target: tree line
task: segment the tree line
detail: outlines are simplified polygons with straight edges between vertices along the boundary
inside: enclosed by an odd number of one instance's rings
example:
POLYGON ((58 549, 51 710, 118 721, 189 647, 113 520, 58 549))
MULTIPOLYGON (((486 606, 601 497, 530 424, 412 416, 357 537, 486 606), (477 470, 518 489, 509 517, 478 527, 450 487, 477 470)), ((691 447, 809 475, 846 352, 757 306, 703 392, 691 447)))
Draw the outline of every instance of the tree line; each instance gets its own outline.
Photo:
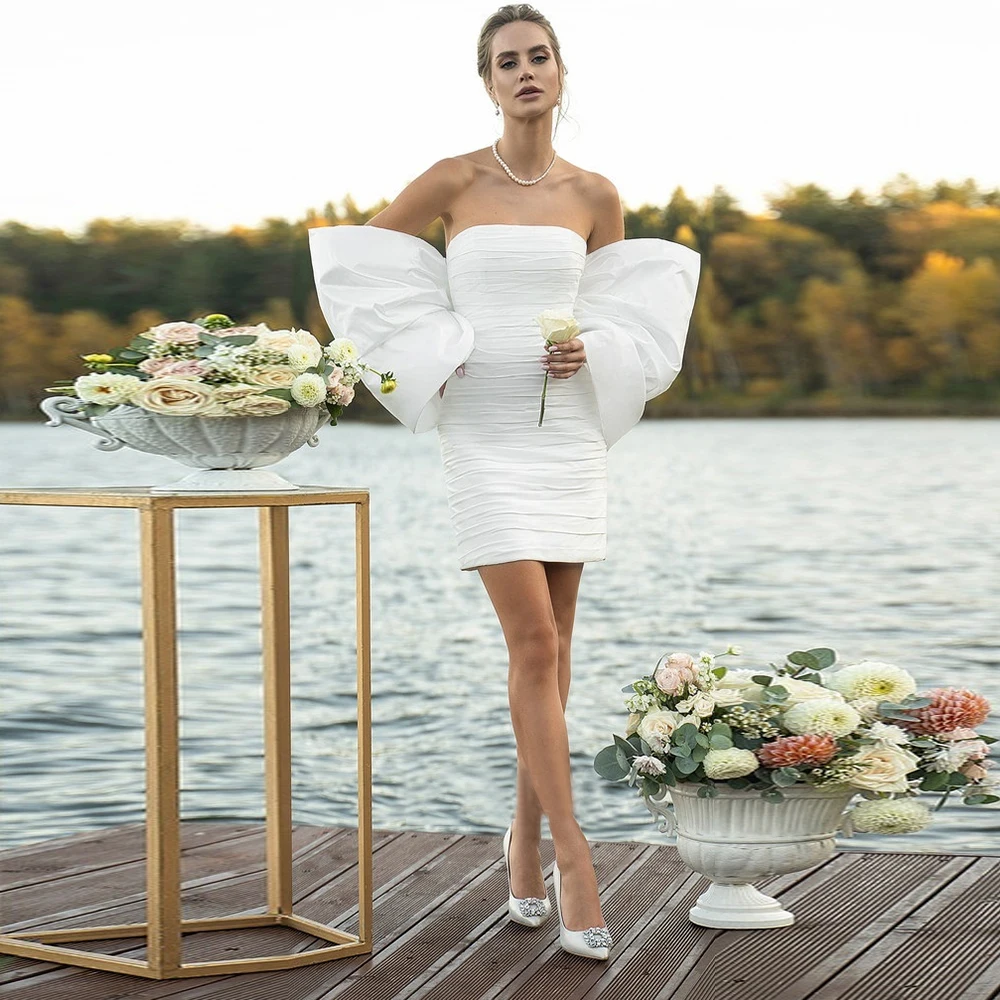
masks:
MULTIPOLYGON (((841 199, 812 184, 789 188, 768 199, 768 211, 752 216, 720 186, 700 201, 676 187, 666 206, 647 205, 625 211, 626 237, 659 237, 687 244, 702 253, 702 277, 681 373, 670 391, 647 406, 647 415, 774 413, 925 412, 1000 412, 1000 190, 980 190, 973 180, 923 187, 901 173, 873 196, 858 190, 841 199)), ((240 322, 309 329, 325 342, 330 336, 317 302, 308 250, 308 229, 316 225, 363 224, 388 203, 362 211, 349 196, 295 222, 270 218, 257 227, 215 232, 184 222, 147 224, 130 220, 93 220, 79 236, 10 221, 0 226, 0 418, 34 419, 46 385, 84 373, 79 356, 121 345, 153 324, 222 311, 240 322)), ((377 401, 361 392, 344 417, 385 416, 377 401)), ((421 235, 444 253, 444 232, 439 220, 421 235)))

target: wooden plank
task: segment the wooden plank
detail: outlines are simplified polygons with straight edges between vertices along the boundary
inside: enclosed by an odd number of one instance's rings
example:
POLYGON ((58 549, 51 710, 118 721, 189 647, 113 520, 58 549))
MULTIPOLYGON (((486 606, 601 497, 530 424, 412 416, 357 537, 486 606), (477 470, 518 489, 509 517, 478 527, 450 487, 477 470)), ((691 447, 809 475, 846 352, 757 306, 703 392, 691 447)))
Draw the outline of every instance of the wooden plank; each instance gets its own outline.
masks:
MULTIPOLYGON (((38 845, 29 845, 0 853, 0 890, 5 891, 145 860, 145 832, 143 822, 118 827, 74 834, 38 845)), ((183 821, 181 829, 182 852, 199 845, 217 844, 260 835, 261 827, 259 823, 238 824, 203 821, 183 821)))
POLYGON ((891 907, 900 896, 906 897, 893 919, 904 917, 947 878, 962 871, 971 862, 930 854, 892 855, 840 854, 781 897, 796 915, 796 923, 790 927, 745 931, 727 930, 712 939, 693 963, 688 962, 658 988, 657 996, 680 1000, 757 1000, 763 995, 795 1000, 808 996, 816 984, 802 986, 813 966, 832 953, 834 963, 849 961, 854 939, 860 934, 863 944, 865 930, 876 914, 891 907), (929 878, 932 886, 923 888, 929 878))
MULTIPOLYGON (((374 896, 374 956, 361 955, 312 966, 278 972, 245 974, 226 978, 226 983, 203 979, 183 993, 182 1000, 259 1000, 293 1000, 304 996, 318 1000, 332 988, 348 989, 359 986, 366 999, 369 995, 364 987, 376 964, 396 954, 410 961, 420 952, 412 944, 413 938, 426 928, 428 920, 469 881, 480 874, 484 865, 491 871, 496 862, 484 848, 481 835, 412 834, 413 847, 426 849, 424 857, 410 856, 404 868, 388 875, 380 862, 383 852, 376 852, 373 873, 376 886, 384 883, 374 896)), ((354 911, 350 918, 336 923, 337 928, 357 933, 357 886, 342 883, 339 890, 343 899, 353 897, 354 911)), ((152 1000, 177 994, 175 984, 161 984, 158 988, 134 994, 136 1000, 152 1000)), ((41 997, 37 1000, 72 1000, 71 996, 56 998, 41 997)))
POLYGON ((940 888, 928 900, 855 961, 811 995, 810 1000, 867 1000, 872 997, 888 1000, 985 1000, 1000 988, 1000 981, 984 979, 991 966, 996 970, 1000 936, 1000 859, 983 857, 969 865, 960 875, 940 888), (975 982, 977 993, 970 990, 975 982))
MULTIPOLYGON (((503 902, 499 920, 492 914, 489 924, 470 937, 466 947, 444 956, 429 971, 433 974, 413 991, 399 994, 411 1000, 445 1000, 465 998, 472 1000, 521 995, 523 977, 536 969, 540 958, 558 938, 558 917, 550 878, 548 889, 553 908, 549 917, 539 928, 526 928, 508 920, 503 902)), ((682 881, 691 874, 678 860, 651 844, 640 847, 617 872, 602 864, 597 872, 603 913, 613 936, 634 924, 633 915, 642 909, 641 899, 661 893, 663 885, 682 881), (640 884, 636 874, 639 870, 649 875, 640 884), (629 892, 630 886, 639 889, 638 893, 629 892)), ((550 876, 554 851, 550 841, 545 841, 542 860, 544 870, 550 876)))
MULTIPOLYGON (((80 994, 96 998, 129 997, 165 997, 205 986, 210 997, 229 996, 232 988, 238 996, 244 980, 250 992, 242 995, 256 997, 255 991, 277 990, 276 996, 287 1000, 298 995, 293 988, 301 976, 320 985, 329 977, 330 963, 296 969, 265 973, 158 981, 140 980, 111 973, 47 964, 47 974, 16 982, 17 989, 6 987, 4 995, 30 1000, 76 1000, 80 994)), ((335 925, 337 912, 357 915, 356 831, 350 830, 328 844, 341 843, 337 857, 318 855, 311 859, 297 858, 295 881, 301 900, 301 914, 335 925), (315 862, 315 871, 303 873, 297 869, 309 860, 315 862), (317 911, 317 901, 331 912, 317 911), (333 866, 338 857, 343 863, 340 869, 333 866)), ((377 874, 385 884, 382 894, 404 891, 409 877, 465 838, 460 835, 406 831, 375 831, 377 874)), ((220 956, 236 958, 263 954, 288 947, 289 953, 305 949, 315 939, 299 934, 290 948, 287 928, 263 928, 253 931, 200 933, 185 939, 185 961, 198 961, 220 956)), ((200 910, 212 902, 211 896, 222 893, 224 898, 213 908, 227 912, 236 912, 228 883, 207 886, 200 910)), ((106 949, 112 953, 141 958, 144 951, 134 940, 122 939, 106 949)), ((257 903, 263 901, 265 879, 262 865, 252 878, 257 903)), ((368 958, 359 956, 351 960, 357 962, 368 958)))
MULTIPOLYGON (((469 955, 475 960, 475 946, 484 930, 499 921, 506 922, 508 887, 500 837, 478 838, 479 859, 489 859, 490 863, 476 878, 457 891, 454 884, 422 923, 374 957, 366 977, 339 985, 323 994, 323 1000, 387 1000, 408 995, 424 984, 439 968, 470 948, 469 955)), ((592 843, 592 854, 600 885, 611 885, 638 856, 648 854, 649 846, 634 842, 592 843)), ((552 934, 551 928, 538 929, 544 935, 552 934)), ((562 995, 572 996, 571 989, 562 995)))

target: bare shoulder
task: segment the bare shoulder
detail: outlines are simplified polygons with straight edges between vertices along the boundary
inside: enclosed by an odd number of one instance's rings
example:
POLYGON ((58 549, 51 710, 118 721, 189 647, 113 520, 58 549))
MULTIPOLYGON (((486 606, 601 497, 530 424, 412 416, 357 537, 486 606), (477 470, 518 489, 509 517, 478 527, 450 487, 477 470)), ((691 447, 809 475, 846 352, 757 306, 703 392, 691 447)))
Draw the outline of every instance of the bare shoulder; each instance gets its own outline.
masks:
POLYGON ((596 249, 609 243, 623 240, 625 236, 623 210, 620 196, 616 186, 609 178, 597 172, 581 170, 579 182, 581 195, 587 204, 593 220, 593 227, 588 244, 588 252, 592 252, 596 249))
POLYGON ((366 225, 378 226, 418 235, 439 217, 446 215, 457 197, 468 187, 475 175, 475 166, 462 156, 440 158, 408 184, 389 205, 370 219, 366 225))

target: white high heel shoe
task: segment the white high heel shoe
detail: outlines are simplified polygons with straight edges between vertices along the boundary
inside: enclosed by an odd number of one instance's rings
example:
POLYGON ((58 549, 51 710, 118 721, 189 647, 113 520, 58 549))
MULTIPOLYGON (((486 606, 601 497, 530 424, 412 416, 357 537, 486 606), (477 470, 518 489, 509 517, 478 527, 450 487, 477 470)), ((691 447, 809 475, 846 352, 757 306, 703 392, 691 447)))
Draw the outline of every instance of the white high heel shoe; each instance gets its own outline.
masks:
POLYGON ((598 959, 607 959, 613 941, 606 926, 597 926, 579 930, 569 930, 561 918, 560 873, 557 863, 553 864, 553 874, 560 925, 560 945, 566 951, 586 957, 598 959))
POLYGON ((508 826, 503 839, 503 849, 509 888, 508 913, 511 919, 518 923, 532 927, 538 927, 551 911, 551 905, 547 895, 543 898, 537 897, 515 897, 510 888, 511 882, 509 860, 509 848, 512 828, 508 826))

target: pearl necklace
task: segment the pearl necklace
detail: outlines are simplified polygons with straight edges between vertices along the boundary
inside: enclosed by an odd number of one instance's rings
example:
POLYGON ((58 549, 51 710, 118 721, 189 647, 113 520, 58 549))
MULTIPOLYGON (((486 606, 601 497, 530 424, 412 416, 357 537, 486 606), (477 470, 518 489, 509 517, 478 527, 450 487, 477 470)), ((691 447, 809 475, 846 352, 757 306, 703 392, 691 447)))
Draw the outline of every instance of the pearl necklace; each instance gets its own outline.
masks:
POLYGON ((491 148, 496 159, 510 178, 521 185, 531 185, 536 183, 545 177, 555 162, 556 154, 554 150, 552 159, 550 163, 543 173, 536 178, 529 180, 525 180, 515 176, 498 152, 498 148, 499 137, 493 143, 491 148))

